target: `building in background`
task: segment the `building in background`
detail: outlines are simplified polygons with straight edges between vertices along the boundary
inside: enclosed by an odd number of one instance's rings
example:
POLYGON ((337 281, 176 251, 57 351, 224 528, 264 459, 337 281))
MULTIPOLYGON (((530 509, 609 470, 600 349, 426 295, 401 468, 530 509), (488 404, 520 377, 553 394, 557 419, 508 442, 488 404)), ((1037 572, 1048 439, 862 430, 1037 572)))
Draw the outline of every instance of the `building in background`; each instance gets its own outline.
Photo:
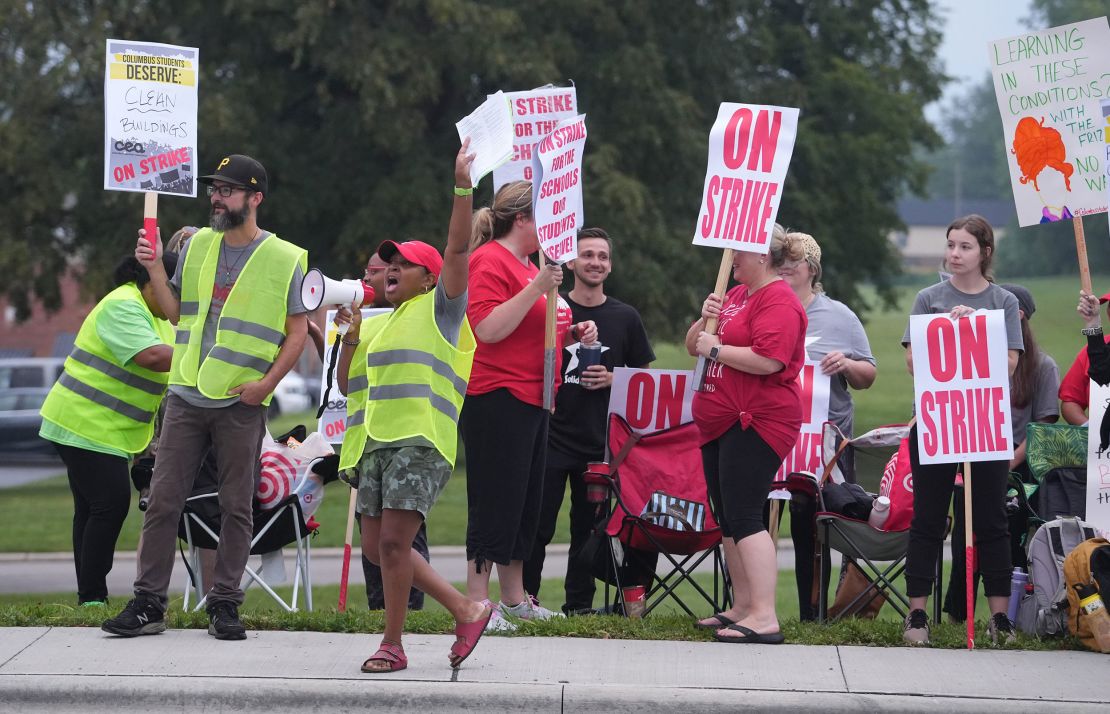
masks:
POLYGON ((969 199, 960 200, 959 205, 952 199, 931 199, 907 198, 899 201, 897 207, 899 215, 906 226, 906 230, 890 234, 889 239, 901 255, 903 268, 906 272, 921 273, 939 270, 944 259, 946 227, 956 218, 974 213, 984 216, 994 229, 996 240, 1001 241, 1005 234, 1005 230, 1016 218, 1013 200, 969 199))

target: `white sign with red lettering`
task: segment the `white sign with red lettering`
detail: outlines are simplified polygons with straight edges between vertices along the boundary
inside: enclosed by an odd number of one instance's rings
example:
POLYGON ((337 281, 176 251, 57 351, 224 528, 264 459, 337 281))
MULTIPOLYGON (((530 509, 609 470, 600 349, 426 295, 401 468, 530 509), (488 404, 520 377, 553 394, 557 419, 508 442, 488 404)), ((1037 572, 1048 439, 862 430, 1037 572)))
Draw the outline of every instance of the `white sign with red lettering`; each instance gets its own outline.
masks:
POLYGON ((579 115, 575 86, 565 88, 547 87, 526 91, 505 93, 511 104, 514 129, 512 158, 493 171, 494 192, 504 184, 518 180, 532 180, 532 154, 534 145, 551 132, 561 120, 579 115))
POLYGON ((946 314, 914 315, 910 317, 910 330, 920 462, 924 464, 1010 459, 1013 455, 1013 447, 1008 368, 1008 341, 1003 310, 980 310, 954 321, 946 314))
POLYGON ((822 468, 822 435, 824 423, 828 420, 831 383, 830 377, 822 373, 819 363, 807 360, 799 372, 797 379, 803 412, 801 426, 797 442, 780 467, 774 480, 782 481, 791 473, 806 471, 820 476, 822 468))
POLYGON ((1104 387, 1090 379, 1088 443, 1085 520, 1104 533, 1103 537, 1110 537, 1110 411, 1107 407, 1110 402, 1110 387, 1104 387))
POLYGON ((693 244, 765 253, 769 250, 770 238, 777 214, 797 131, 799 109, 786 107, 722 103, 709 137, 708 167, 693 244))
POLYGON ((622 416, 636 433, 646 434, 692 422, 693 376, 692 371, 628 368, 618 367, 614 369, 608 412, 622 416))
MULTIPOLYGON (((342 443, 345 430, 347 411, 347 399, 339 390, 336 375, 337 364, 331 362, 331 348, 338 334, 335 319, 338 310, 331 309, 326 312, 325 353, 322 366, 320 390, 318 396, 317 407, 324 398, 329 372, 332 376, 332 387, 327 404, 318 421, 318 430, 330 444, 342 443)), ((362 308, 362 317, 364 321, 372 317, 392 312, 392 308, 362 308)))
POLYGON ((559 122, 553 131, 536 144, 533 153, 533 175, 532 188, 534 221, 541 248, 550 261, 562 264, 577 257, 577 231, 583 225, 582 160, 587 134, 584 114, 559 122))

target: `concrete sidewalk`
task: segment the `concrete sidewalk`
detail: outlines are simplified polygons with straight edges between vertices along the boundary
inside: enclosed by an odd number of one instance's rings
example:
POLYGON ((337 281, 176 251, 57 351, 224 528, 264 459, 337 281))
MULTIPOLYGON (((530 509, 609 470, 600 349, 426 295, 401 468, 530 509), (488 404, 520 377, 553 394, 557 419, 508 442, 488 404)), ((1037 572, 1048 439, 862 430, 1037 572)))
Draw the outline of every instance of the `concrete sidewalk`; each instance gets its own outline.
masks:
POLYGON ((221 642, 196 629, 130 639, 113 638, 93 628, 0 628, 0 710, 26 712, 265 711, 271 713, 378 709, 424 711, 575 711, 636 712, 667 709, 717 712, 787 710, 898 712, 1105 712, 1110 695, 1106 656, 1081 652, 968 651, 897 648, 737 645, 707 643, 486 636, 460 670, 450 670, 446 659, 453 637, 411 635, 404 640, 410 668, 390 675, 363 675, 357 668, 378 643, 379 635, 252 631, 245 642, 221 642))

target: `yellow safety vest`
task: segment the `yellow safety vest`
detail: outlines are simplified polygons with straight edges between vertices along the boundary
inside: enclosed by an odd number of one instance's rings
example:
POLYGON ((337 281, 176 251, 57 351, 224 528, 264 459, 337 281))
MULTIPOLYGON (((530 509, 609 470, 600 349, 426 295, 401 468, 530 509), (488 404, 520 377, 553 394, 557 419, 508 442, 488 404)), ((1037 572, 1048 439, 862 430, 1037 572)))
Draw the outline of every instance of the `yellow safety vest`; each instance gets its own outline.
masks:
POLYGON ((97 318, 106 305, 113 301, 133 301, 142 307, 162 341, 169 345, 173 338, 173 326, 167 321, 153 316, 135 283, 127 283, 113 290, 96 305, 82 324, 75 341, 73 350, 65 361, 63 372, 50 391, 41 409, 44 418, 92 442, 133 454, 144 451, 154 434, 154 420, 168 381, 168 373, 146 369, 131 361, 122 365, 100 338, 96 329, 97 318))
MULTIPOLYGON (((204 325, 210 306, 223 234, 204 228, 191 238, 182 272, 180 312, 169 383, 195 387, 207 398, 224 399, 231 388, 261 379, 270 368, 284 339, 289 286, 297 264, 305 272, 308 252, 271 234, 254 251, 243 267, 222 308, 212 349, 202 359, 201 346, 204 325)), ((271 393, 262 403, 269 405, 271 393)))
POLYGON ((373 318, 364 323, 364 339, 353 357, 348 382, 347 418, 341 455, 340 469, 353 468, 362 456, 367 437, 384 444, 415 437, 425 437, 453 467, 456 457, 458 420, 471 370, 476 342, 467 318, 462 322, 457 346, 450 344, 440 333, 434 317, 434 293, 429 293, 409 300, 392 313, 373 318))

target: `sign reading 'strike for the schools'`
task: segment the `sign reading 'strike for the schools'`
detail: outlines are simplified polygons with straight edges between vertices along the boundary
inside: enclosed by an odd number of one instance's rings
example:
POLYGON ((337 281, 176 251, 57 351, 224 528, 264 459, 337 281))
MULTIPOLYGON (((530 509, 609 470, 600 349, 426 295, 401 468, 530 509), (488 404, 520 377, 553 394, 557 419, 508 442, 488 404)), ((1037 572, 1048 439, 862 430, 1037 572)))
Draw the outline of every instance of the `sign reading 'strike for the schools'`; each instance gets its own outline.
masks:
POLYGON ((954 321, 947 315, 911 315, 910 326, 919 455, 922 464, 1010 459, 1013 455, 1013 445, 1009 387, 1007 334, 1002 310, 982 310, 954 321))
POLYGON ((195 196, 195 174, 197 139, 197 90, 199 67, 199 49, 154 43, 108 39, 106 47, 105 88, 105 189, 195 196))

